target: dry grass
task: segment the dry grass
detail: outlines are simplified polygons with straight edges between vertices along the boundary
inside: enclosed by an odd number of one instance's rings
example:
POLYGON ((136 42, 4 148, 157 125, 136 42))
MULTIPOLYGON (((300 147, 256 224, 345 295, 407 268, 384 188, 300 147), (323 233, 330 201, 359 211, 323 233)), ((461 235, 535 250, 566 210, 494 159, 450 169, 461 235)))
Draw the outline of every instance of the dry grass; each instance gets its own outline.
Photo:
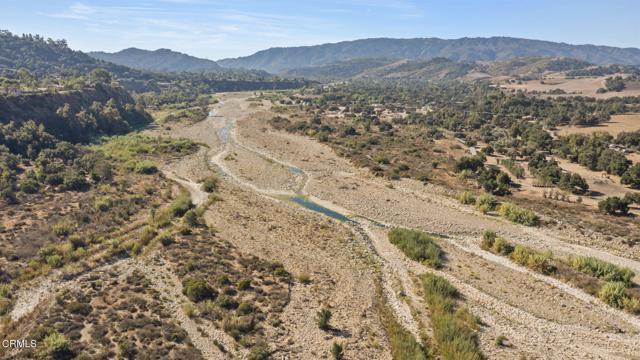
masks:
POLYGON ((563 126, 557 131, 558 135, 581 134, 590 134, 594 132, 606 132, 616 137, 620 132, 631 132, 640 130, 640 114, 623 114, 621 115, 612 115, 611 120, 600 125, 596 126, 583 127, 573 126, 563 126))

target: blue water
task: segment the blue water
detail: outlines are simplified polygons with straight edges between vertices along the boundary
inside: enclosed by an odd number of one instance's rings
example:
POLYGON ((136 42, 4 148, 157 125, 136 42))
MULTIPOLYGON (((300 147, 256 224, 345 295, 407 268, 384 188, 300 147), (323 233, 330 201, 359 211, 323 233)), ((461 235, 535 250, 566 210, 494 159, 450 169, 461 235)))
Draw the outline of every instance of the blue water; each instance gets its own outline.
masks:
POLYGON ((289 166, 289 171, 295 174, 303 174, 303 171, 299 168, 293 166, 289 166))
POLYGON ((218 135, 221 140, 225 143, 227 143, 229 138, 229 130, 227 127, 223 127, 218 130, 218 135))
POLYGON ((350 220, 344 215, 329 209, 309 200, 302 196, 298 195, 290 198, 291 201, 308 209, 325 215, 334 219, 344 222, 350 220))

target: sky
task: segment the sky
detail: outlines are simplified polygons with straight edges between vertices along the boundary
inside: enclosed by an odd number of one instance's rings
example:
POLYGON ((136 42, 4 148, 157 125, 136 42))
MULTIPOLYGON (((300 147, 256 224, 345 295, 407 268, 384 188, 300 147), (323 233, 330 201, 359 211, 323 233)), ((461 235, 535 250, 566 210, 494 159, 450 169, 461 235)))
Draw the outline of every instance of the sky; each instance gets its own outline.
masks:
POLYGON ((84 51, 117 51, 131 46, 151 50, 166 48, 213 60, 230 57, 246 56, 269 47, 311 45, 364 38, 383 37, 403 38, 430 37, 446 38, 508 36, 581 44, 590 44, 640 48, 640 0, 410 0, 353 0, 349 1, 327 0, 179 0, 113 1, 91 0, 76 1, 54 0, 1 0, 0 28, 18 34, 27 33, 38 34, 55 39, 66 39, 71 48, 84 51))

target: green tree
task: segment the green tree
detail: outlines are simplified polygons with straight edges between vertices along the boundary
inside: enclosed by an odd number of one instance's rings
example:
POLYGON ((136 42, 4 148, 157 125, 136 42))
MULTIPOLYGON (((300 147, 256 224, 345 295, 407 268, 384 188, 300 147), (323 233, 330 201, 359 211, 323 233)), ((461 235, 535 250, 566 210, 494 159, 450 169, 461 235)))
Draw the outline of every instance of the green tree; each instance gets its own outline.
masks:
POLYGON ((610 149, 604 149, 601 153, 598 159, 597 166, 598 169, 605 171, 608 173, 620 176, 628 169, 630 161, 621 153, 617 151, 610 149))
POLYGON ((640 164, 634 164, 622 175, 621 180, 622 184, 628 185, 632 188, 636 189, 640 189, 640 164))
POLYGON ((609 215, 619 216, 623 216, 628 214, 629 209, 628 207, 629 203, 625 200, 615 196, 613 197, 609 197, 604 200, 599 202, 598 205, 599 210, 609 215))
POLYGON ((90 82, 94 84, 100 83, 105 84, 110 84, 112 79, 111 74, 106 70, 102 68, 97 68, 93 70, 92 70, 89 75, 90 82))

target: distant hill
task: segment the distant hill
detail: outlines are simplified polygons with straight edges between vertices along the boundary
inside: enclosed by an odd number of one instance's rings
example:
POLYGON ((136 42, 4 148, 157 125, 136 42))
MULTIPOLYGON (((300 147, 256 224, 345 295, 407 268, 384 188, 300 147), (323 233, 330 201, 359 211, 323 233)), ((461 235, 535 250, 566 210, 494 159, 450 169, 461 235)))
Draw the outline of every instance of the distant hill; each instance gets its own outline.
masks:
POLYGON ((306 68, 312 66, 333 64, 354 59, 375 58, 426 60, 441 57, 457 61, 486 61, 505 60, 523 57, 562 57, 580 60, 599 65, 608 64, 640 65, 640 49, 589 45, 574 45, 545 41, 503 37, 492 37, 490 38, 465 38, 449 40, 433 38, 398 39, 384 38, 366 39, 311 46, 283 48, 270 48, 245 57, 219 60, 217 64, 230 68, 253 68, 278 73, 291 69, 306 68))
POLYGON ((191 72, 204 73, 219 72, 222 68, 214 61, 195 57, 185 54, 167 49, 160 49, 153 51, 134 48, 128 48, 115 53, 97 52, 90 52, 89 55, 97 59, 137 69, 144 70, 162 72, 191 72))

